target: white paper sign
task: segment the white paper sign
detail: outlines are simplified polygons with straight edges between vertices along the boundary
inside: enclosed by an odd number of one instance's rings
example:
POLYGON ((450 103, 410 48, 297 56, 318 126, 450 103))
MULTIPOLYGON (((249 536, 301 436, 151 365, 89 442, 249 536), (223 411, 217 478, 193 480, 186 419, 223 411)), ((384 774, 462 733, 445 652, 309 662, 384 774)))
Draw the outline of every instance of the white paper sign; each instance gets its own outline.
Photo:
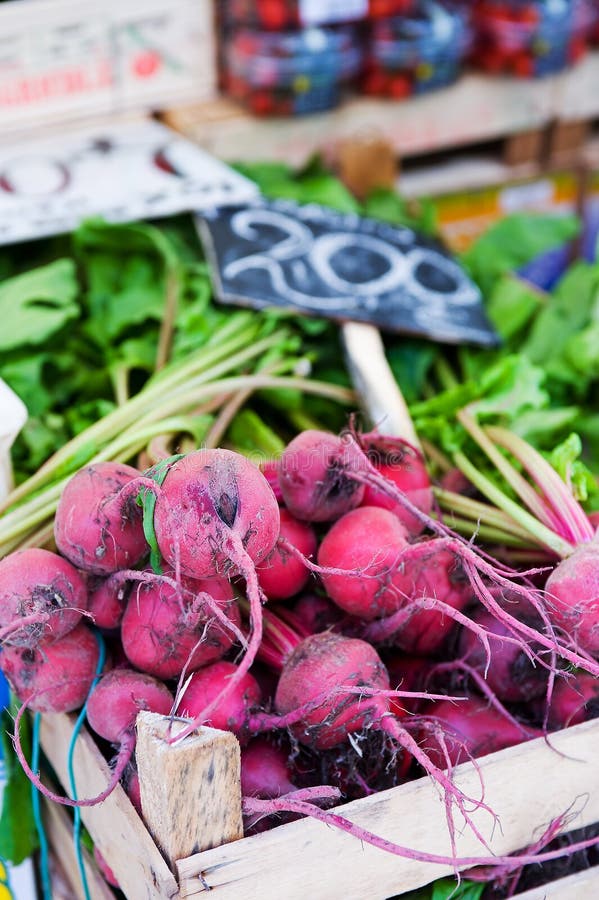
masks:
POLYGON ((366 17, 369 7, 369 0, 299 0, 299 9, 300 21, 305 25, 319 25, 357 20, 366 17))
POLYGON ((98 215, 114 222, 160 217, 188 210, 204 210, 217 206, 247 202, 259 194, 256 185, 175 132, 151 120, 93 127, 45 139, 0 146, 0 245, 71 231, 86 217, 98 215))
POLYGON ((0 378, 0 500, 7 496, 12 486, 12 470, 10 452, 13 443, 27 420, 27 409, 21 400, 8 386, 4 381, 0 378))

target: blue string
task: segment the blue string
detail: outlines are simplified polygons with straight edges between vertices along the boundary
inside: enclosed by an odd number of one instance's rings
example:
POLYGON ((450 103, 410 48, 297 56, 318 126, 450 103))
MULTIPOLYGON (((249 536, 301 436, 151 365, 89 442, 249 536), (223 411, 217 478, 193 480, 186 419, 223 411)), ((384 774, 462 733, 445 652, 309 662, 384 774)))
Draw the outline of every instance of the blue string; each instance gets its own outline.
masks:
MULTIPOLYGON (((99 655, 95 678, 90 688, 84 704, 77 718, 69 743, 67 764, 70 790, 73 800, 77 798, 73 761, 75 745, 86 717, 88 699, 95 688, 98 682, 103 669, 106 657, 106 651, 104 639, 99 632, 95 631, 94 635, 99 645, 99 655)), ((81 811, 79 807, 74 807, 73 837, 76 857, 85 899, 91 900, 87 878, 84 865, 81 841, 81 811)))
MULTIPOLYGON (((31 788, 31 795, 34 819, 40 847, 40 873, 44 900, 52 900, 52 893, 49 864, 49 848, 41 813, 41 797, 36 787, 32 783, 31 788)), ((31 766, 34 772, 39 770, 40 740, 41 714, 36 712, 33 723, 32 746, 32 755, 31 766)))

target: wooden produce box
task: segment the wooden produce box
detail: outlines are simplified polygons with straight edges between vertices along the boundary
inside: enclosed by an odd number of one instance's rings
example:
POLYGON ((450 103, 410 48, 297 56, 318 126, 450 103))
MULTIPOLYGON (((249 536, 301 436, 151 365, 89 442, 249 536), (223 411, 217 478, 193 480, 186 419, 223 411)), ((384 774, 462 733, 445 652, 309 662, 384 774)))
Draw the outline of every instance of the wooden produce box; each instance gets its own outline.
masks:
POLYGON ((216 90, 216 45, 212 0, 130 0, 126 3, 110 0, 11 0, 0 4, 0 133, 60 124, 64 121, 134 111, 157 110, 174 103, 202 102, 213 96, 216 90))
MULTIPOLYGON (((146 828, 120 786, 99 806, 82 808, 82 818, 93 839, 117 877, 128 900, 156 898, 194 898, 209 891, 211 900, 338 900, 383 900, 427 884, 452 872, 452 867, 408 860, 361 843, 349 835, 311 819, 301 819, 248 838, 241 838, 239 747, 233 735, 206 728, 172 748, 164 741, 169 719, 144 712, 138 718, 138 763, 146 828)), ((550 821, 569 809, 569 830, 599 822, 599 719, 550 735, 551 746, 542 738, 479 759, 478 770, 469 762, 455 770, 456 783, 471 796, 480 796, 479 772, 485 784, 485 801, 499 817, 499 825, 483 810, 473 816, 496 855, 512 853, 536 841, 550 821)), ((450 854, 443 798, 429 779, 424 778, 339 807, 336 812, 374 832, 409 848, 444 855, 450 854)), ((110 772, 91 735, 84 731, 77 742, 74 757, 78 796, 94 796, 106 786, 110 772)), ((42 747, 63 785, 67 784, 67 753, 74 717, 65 715, 43 717, 42 747)), ((521 900, 599 896, 599 872, 593 869, 523 894, 521 900)), ((458 855, 480 857, 486 853, 470 830, 458 828, 458 855)), ((72 844, 66 839, 54 843, 65 857, 64 868, 72 871, 72 844)), ((92 897, 106 900, 107 890, 96 877, 92 883, 92 897)))

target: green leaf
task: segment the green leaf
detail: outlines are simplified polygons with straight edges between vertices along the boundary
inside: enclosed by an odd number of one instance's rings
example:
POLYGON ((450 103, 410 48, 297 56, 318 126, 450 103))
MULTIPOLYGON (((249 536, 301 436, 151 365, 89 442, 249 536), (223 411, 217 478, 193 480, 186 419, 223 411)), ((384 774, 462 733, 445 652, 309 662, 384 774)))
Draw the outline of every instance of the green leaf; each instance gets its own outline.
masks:
POLYGON ((488 369, 483 376, 480 384, 482 397, 471 407, 478 417, 500 416, 505 423, 516 419, 525 411, 543 409, 549 405, 549 395, 542 387, 545 377, 543 370, 539 367, 532 365, 526 357, 518 355, 507 357, 488 369))
POLYGON ((519 213, 506 217, 490 227, 462 256, 462 260, 485 294, 490 295, 497 281, 505 275, 515 271, 541 254, 573 239, 579 231, 579 223, 576 217, 567 215, 553 216, 519 213))
POLYGON ((496 330, 504 341, 512 339, 524 329, 543 305, 545 300, 544 295, 532 285, 514 275, 505 275, 495 285, 488 300, 486 309, 490 319, 496 330))
POLYGON ((385 221, 395 225, 403 225, 428 234, 437 234, 436 209, 433 202, 424 198, 417 200, 405 201, 396 191, 386 188, 378 188, 369 195, 363 205, 363 213, 367 216, 385 221))
POLYGON ((454 878, 444 878, 434 883, 431 896, 431 900, 479 900, 485 889, 485 884, 472 882, 463 879, 459 885, 454 878))
POLYGON ((480 900, 485 889, 486 884, 463 880, 458 884, 456 879, 448 877, 441 879, 426 887, 403 894, 394 900, 480 900))
POLYGON ((591 471, 580 459, 582 452, 582 442, 578 434, 572 433, 549 454, 549 460, 560 476, 566 483, 570 484, 575 498, 584 503, 592 498, 599 499, 599 487, 596 479, 591 471))
POLYGON ((0 319, 3 324, 0 334, 0 351, 7 351, 26 346, 38 346, 79 316, 80 311, 76 301, 78 290, 74 264, 70 259, 60 259, 50 264, 4 281, 0 286, 0 319))
POLYGON ((424 386, 430 370, 439 351, 435 343, 404 338, 400 342, 388 341, 387 356, 388 361, 397 382, 407 403, 412 403, 421 398, 424 386))
POLYGON ((84 269, 87 285, 86 299, 89 315, 85 331, 94 342, 109 346, 129 329, 150 321, 159 323, 163 315, 169 267, 176 265, 176 254, 168 239, 154 226, 142 224, 112 225, 93 219, 83 224, 73 235, 73 243, 78 260, 84 269))
MULTIPOLYGON (((2 712, 0 726, 0 738, 7 782, 4 790, 0 823, 0 857, 16 866, 34 853, 38 846, 38 841, 31 801, 31 785, 16 757, 9 734, 13 729, 13 718, 18 709, 18 703, 13 703, 10 710, 2 712)), ((31 760, 31 737, 28 719, 24 717, 21 723, 21 738, 26 758, 31 760)))
POLYGON ((536 318, 529 334, 521 349, 533 363, 543 366, 549 374, 561 381, 570 382, 583 388, 580 382, 580 372, 576 371, 567 355, 568 342, 582 330, 590 321, 595 306, 599 284, 599 267, 580 262, 572 266, 561 280, 545 307, 536 318))
POLYGON ((243 409, 236 415, 228 431, 228 438, 237 450, 254 458, 258 456, 261 458, 278 457, 283 451, 285 444, 280 438, 260 417, 256 412, 250 409, 243 409))

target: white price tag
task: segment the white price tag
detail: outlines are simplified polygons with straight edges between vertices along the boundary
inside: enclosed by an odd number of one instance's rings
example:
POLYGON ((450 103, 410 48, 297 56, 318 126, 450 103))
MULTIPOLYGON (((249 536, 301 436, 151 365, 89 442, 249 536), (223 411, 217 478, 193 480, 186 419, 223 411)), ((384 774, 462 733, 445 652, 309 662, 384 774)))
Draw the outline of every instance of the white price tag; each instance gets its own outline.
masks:
POLYGON ((87 128, 40 141, 0 146, 0 245, 71 231, 85 218, 97 215, 114 222, 160 217, 190 210, 203 210, 223 205, 247 202, 259 194, 256 185, 175 132, 153 121, 142 121, 87 128))
POLYGON ((305 25, 321 25, 361 19, 367 16, 369 5, 368 0, 299 0, 299 9, 300 21, 305 25))

